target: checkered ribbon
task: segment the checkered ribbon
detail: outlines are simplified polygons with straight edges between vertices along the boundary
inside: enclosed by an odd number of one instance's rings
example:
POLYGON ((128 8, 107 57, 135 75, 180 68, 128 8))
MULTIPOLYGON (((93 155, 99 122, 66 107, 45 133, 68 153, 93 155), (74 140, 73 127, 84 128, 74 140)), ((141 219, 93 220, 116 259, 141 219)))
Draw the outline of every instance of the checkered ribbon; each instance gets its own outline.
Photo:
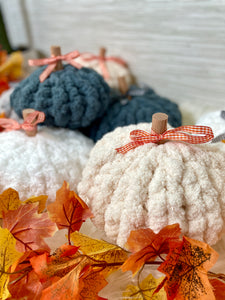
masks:
POLYGON ((192 144, 197 144, 206 143, 213 139, 214 136, 211 128, 207 126, 181 126, 174 129, 170 129, 161 134, 157 134, 152 129, 151 133, 141 130, 135 130, 130 133, 131 142, 123 146, 115 149, 119 153, 124 154, 133 149, 142 145, 149 143, 156 143, 162 140, 173 140, 185 142, 192 144))
POLYGON ((27 116, 24 122, 24 123, 21 124, 19 123, 15 120, 7 118, 0 118, 0 125, 1 131, 7 131, 18 130, 22 129, 26 131, 30 131, 34 130, 37 126, 38 123, 40 123, 44 122, 45 118, 45 114, 42 112, 38 111, 34 111, 27 116))

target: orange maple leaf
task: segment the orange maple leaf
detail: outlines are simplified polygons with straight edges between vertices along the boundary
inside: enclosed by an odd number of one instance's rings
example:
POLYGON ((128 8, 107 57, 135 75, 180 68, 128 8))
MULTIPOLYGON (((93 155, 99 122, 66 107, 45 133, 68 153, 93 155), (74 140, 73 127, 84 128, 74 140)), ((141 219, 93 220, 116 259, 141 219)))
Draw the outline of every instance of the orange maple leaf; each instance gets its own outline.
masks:
POLYGON ((52 203, 47 206, 47 210, 52 221, 56 223, 59 229, 68 229, 68 240, 70 244, 70 234, 75 231, 78 231, 85 220, 92 215, 88 207, 78 195, 74 191, 70 191, 68 183, 64 182, 62 187, 57 191, 56 196, 56 200, 52 203))
POLYGON ((211 279, 209 280, 211 285, 212 285, 214 293, 216 300, 220 300, 225 299, 225 283, 215 278, 216 279, 211 279))
POLYGON ((3 228, 7 228, 9 230, 16 240, 16 250, 23 252, 30 250, 42 249, 50 251, 48 245, 44 242, 44 238, 50 237, 54 234, 57 229, 56 225, 49 219, 47 213, 38 214, 38 202, 33 204, 29 204, 21 205, 18 209, 4 213, 3 214, 3 228))
POLYGON ((179 238, 181 231, 178 223, 177 224, 169 225, 165 227, 156 235, 151 229, 142 229, 136 230, 131 232, 126 245, 130 251, 134 252, 125 262, 121 267, 123 272, 130 270, 135 274, 146 262, 153 262, 156 258, 162 254, 166 254, 169 253, 169 249, 172 242, 177 242, 179 238))
POLYGON ((39 300, 40 298, 43 287, 38 276, 34 271, 31 265, 30 261, 31 257, 43 255, 44 251, 29 251, 24 253, 24 255, 13 265, 11 269, 12 275, 10 275, 10 279, 8 287, 10 292, 13 299, 17 299, 26 298, 26 300, 39 300))
POLYGON ((165 261, 159 266, 158 270, 167 275, 167 279, 164 283, 164 287, 167 293, 168 300, 176 299, 177 300, 211 300, 215 299, 214 294, 207 275, 207 271, 214 265, 218 257, 217 252, 213 250, 210 246, 205 243, 185 237, 183 237, 183 243, 176 247, 171 247, 165 261))
POLYGON ((76 299, 78 300, 99 299, 97 294, 107 283, 103 275, 99 272, 99 268, 94 268, 89 264, 93 262, 86 256, 80 254, 77 247, 69 245, 63 245, 58 249, 54 255, 50 256, 46 253, 38 257, 31 258, 31 263, 36 273, 39 277, 42 283, 48 286, 42 292, 41 300, 48 300, 52 299, 57 300, 76 299))

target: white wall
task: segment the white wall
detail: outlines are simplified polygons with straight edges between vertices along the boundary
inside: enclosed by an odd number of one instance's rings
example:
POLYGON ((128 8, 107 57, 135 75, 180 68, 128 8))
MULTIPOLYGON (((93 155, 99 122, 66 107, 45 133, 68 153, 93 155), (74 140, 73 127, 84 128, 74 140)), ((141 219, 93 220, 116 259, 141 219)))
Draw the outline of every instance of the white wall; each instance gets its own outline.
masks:
POLYGON ((21 43, 29 44, 35 48, 43 51, 48 55, 50 44, 61 44, 63 54, 75 49, 97 53, 100 46, 107 46, 109 54, 119 55, 128 61, 133 72, 140 82, 145 82, 152 86, 161 94, 169 97, 179 102, 184 102, 192 104, 199 103, 215 103, 215 108, 219 106, 225 106, 225 0, 125 0, 7 0, 0 0, 6 17, 11 41, 15 46, 21 43), (21 11, 18 7, 20 3, 24 4, 21 11), (28 19, 24 20, 26 16, 26 10, 28 19), (30 27, 26 29, 28 22, 30 27))

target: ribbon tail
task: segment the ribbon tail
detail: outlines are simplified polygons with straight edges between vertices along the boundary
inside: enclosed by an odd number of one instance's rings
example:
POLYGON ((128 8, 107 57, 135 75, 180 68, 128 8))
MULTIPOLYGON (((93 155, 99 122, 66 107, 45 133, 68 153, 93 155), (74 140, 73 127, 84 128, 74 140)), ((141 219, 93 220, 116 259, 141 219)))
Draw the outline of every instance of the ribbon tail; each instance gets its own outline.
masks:
POLYGON ((39 77, 41 83, 42 82, 47 78, 48 78, 48 77, 53 71, 56 66, 56 63, 55 63, 48 65, 46 69, 41 73, 39 77))
POLYGON ((129 143, 121 147, 115 149, 118 153, 125 154, 131 150, 132 149, 134 149, 140 146, 146 144, 143 142, 133 142, 129 143))
POLYGON ((79 63, 73 60, 71 60, 67 62, 72 65, 74 67, 78 69, 81 69, 83 66, 79 63))
POLYGON ((110 76, 106 66, 105 61, 101 60, 99 60, 99 64, 102 72, 102 74, 104 78, 105 80, 106 78, 106 80, 110 78, 110 76))

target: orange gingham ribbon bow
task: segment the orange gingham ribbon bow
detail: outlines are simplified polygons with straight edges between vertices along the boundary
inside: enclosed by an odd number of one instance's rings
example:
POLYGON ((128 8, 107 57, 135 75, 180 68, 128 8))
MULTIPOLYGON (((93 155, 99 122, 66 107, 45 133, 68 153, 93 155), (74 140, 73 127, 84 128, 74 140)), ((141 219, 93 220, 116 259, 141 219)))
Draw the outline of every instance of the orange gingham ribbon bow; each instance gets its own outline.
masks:
POLYGON ((79 69, 80 69, 83 67, 77 62, 73 60, 81 55, 80 54, 78 51, 73 51, 63 55, 57 56, 53 56, 49 58, 37 59, 32 60, 28 60, 29 65, 32 66, 39 66, 48 65, 46 69, 39 75, 40 82, 43 82, 53 71, 56 66, 58 61, 62 61, 62 60, 66 61, 70 64, 79 69))
POLYGON ((127 66, 127 63, 123 60, 120 58, 111 56, 107 57, 103 57, 95 55, 93 55, 89 53, 83 53, 82 52, 81 57, 83 60, 88 62, 94 60, 98 60, 104 79, 109 79, 110 77, 108 70, 105 63, 107 61, 112 61, 117 63, 123 66, 127 66))
POLYGON ((22 129, 26 131, 31 131, 36 128, 37 124, 40 123, 44 122, 45 118, 45 114, 42 112, 38 111, 34 111, 27 116, 25 120, 22 124, 19 123, 15 120, 7 118, 0 118, 0 129, 2 126, 3 130, 3 131, 7 131, 18 130, 22 129))
POLYGON ((125 145, 115 149, 119 153, 124 154, 133 149, 142 145, 149 143, 156 143, 162 140, 173 140, 186 142, 192 144, 197 144, 206 143, 213 139, 214 136, 211 128, 207 126, 181 126, 174 129, 170 129, 161 134, 158 134, 153 131, 150 133, 143 130, 134 130, 130 132, 130 138, 133 141, 125 145))

